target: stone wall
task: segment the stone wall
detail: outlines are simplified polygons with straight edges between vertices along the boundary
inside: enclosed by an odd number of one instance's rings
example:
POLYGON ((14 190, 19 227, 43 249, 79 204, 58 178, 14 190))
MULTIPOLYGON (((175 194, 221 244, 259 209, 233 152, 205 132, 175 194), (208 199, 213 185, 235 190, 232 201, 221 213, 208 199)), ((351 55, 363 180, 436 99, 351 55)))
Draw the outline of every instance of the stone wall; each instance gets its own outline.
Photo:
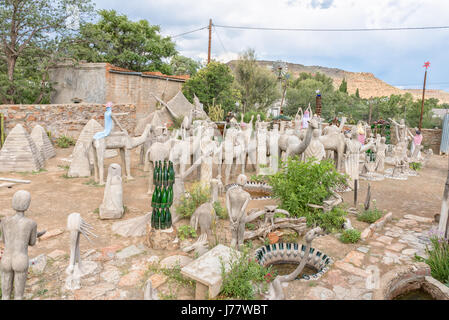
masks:
MULTIPOLYGON (((77 138, 85 124, 91 119, 96 119, 103 127, 104 123, 104 105, 100 104, 52 104, 48 105, 0 105, 0 113, 5 114, 5 127, 7 135, 16 124, 20 123, 30 132, 36 124, 40 124, 46 130, 51 132, 52 138, 56 138, 62 135, 70 136, 74 138, 77 138)), ((119 104, 113 106, 113 113, 126 112, 130 114, 123 116, 118 116, 121 125, 131 134, 133 133, 136 125, 136 107, 132 104, 119 104)))

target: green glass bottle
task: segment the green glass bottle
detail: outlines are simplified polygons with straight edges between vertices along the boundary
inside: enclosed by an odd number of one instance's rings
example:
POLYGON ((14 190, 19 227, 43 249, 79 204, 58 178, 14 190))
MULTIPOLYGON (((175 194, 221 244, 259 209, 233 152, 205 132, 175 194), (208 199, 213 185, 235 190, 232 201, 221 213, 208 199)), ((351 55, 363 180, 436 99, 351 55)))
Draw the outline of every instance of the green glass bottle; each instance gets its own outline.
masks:
POLYGON ((166 223, 166 212, 167 208, 163 208, 162 210, 161 208, 161 216, 160 225, 160 229, 165 229, 167 228, 166 223))
POLYGON ((161 186, 162 184, 163 173, 162 164, 161 160, 159 160, 159 164, 158 173, 159 177, 158 178, 158 185, 161 186))
POLYGON ((172 219, 170 211, 168 207, 165 210, 166 215, 165 216, 165 225, 167 229, 171 227, 172 225, 172 219))
POLYGON ((168 166, 166 160, 164 160, 163 178, 164 182, 164 186, 167 187, 168 185, 168 166))
POLYGON ((169 190, 168 203, 168 207, 172 207, 171 206, 173 203, 173 187, 171 184, 168 188, 169 190))
POLYGON ((155 208, 156 207, 157 197, 157 187, 156 185, 152 195, 151 206, 151 207, 155 208))
POLYGON ((160 228, 161 214, 161 210, 158 208, 156 208, 156 216, 155 225, 155 229, 162 229, 160 228))
POLYGON ((170 160, 169 165, 169 185, 173 186, 175 179, 175 174, 173 164, 170 160))
POLYGON ((162 187, 162 191, 161 204, 161 208, 166 208, 168 203, 167 201, 168 195, 168 189, 166 187, 162 187))
POLYGON ((158 165, 157 160, 154 164, 153 179, 153 184, 156 185, 157 185, 158 179, 158 165))

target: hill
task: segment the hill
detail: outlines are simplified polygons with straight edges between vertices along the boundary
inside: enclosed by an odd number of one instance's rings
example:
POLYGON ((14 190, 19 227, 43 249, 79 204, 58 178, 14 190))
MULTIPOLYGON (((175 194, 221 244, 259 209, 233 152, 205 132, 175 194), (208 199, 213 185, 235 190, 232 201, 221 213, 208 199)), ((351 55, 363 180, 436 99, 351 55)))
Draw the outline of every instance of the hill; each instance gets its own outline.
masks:
MULTIPOLYGON (((372 73, 364 72, 351 72, 335 68, 331 68, 319 66, 306 66, 301 64, 287 63, 288 71, 296 78, 301 72, 311 73, 315 73, 319 72, 324 74, 333 79, 334 87, 338 88, 345 77, 348 85, 348 94, 354 94, 359 88, 359 93, 362 98, 378 97, 383 96, 389 96, 392 94, 404 94, 409 91, 415 99, 422 99, 422 89, 411 89, 403 90, 393 86, 375 77, 372 73)), ((426 98, 436 98, 440 100, 440 103, 449 103, 449 93, 441 90, 426 90, 426 98)), ((259 60, 258 64, 271 70, 274 61, 259 60)), ((233 60, 227 63, 232 69, 235 65, 237 60, 233 60)))

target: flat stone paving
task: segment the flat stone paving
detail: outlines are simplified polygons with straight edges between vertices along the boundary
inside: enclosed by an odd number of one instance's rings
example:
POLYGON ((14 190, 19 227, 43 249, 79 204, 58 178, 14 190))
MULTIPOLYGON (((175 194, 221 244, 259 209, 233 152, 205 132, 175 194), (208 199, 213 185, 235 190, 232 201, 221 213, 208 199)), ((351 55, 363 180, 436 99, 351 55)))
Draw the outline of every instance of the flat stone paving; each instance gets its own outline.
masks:
POLYGON ((431 229, 436 228, 436 224, 432 225, 432 219, 413 215, 406 215, 400 220, 387 223, 381 231, 376 233, 366 241, 361 243, 359 247, 349 253, 342 259, 335 261, 334 265, 319 281, 306 283, 301 280, 294 280, 286 289, 288 299, 333 300, 371 300, 374 290, 378 288, 379 280, 383 274, 397 266, 410 264, 414 263, 415 254, 422 257, 427 258, 425 250, 430 243, 429 237, 431 229), (306 284, 306 288, 299 289, 306 284))

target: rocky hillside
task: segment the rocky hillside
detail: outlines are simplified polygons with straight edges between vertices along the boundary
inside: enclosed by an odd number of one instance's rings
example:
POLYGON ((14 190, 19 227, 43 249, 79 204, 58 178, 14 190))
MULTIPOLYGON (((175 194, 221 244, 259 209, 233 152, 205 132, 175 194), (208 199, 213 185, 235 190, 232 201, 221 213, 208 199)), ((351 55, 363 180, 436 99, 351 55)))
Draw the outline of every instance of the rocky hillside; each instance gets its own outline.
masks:
MULTIPOLYGON (((295 78, 302 72, 313 73, 320 72, 332 78, 334 82, 334 86, 338 89, 344 77, 346 79, 348 86, 348 91, 350 94, 354 94, 358 87, 360 96, 364 98, 383 96, 388 96, 392 94, 402 94, 409 92, 413 95, 415 99, 422 99, 422 89, 411 89, 403 90, 393 86, 375 77, 372 73, 362 72, 351 72, 335 68, 330 68, 319 66, 305 66, 300 64, 288 63, 287 62, 288 70, 295 78)), ((426 90, 426 98, 436 98, 440 100, 440 103, 449 103, 449 93, 441 90, 426 90)), ((271 69, 274 61, 264 61, 262 60, 257 62, 262 66, 271 69)), ((235 64, 237 60, 233 60, 227 63, 232 68, 235 64)))

